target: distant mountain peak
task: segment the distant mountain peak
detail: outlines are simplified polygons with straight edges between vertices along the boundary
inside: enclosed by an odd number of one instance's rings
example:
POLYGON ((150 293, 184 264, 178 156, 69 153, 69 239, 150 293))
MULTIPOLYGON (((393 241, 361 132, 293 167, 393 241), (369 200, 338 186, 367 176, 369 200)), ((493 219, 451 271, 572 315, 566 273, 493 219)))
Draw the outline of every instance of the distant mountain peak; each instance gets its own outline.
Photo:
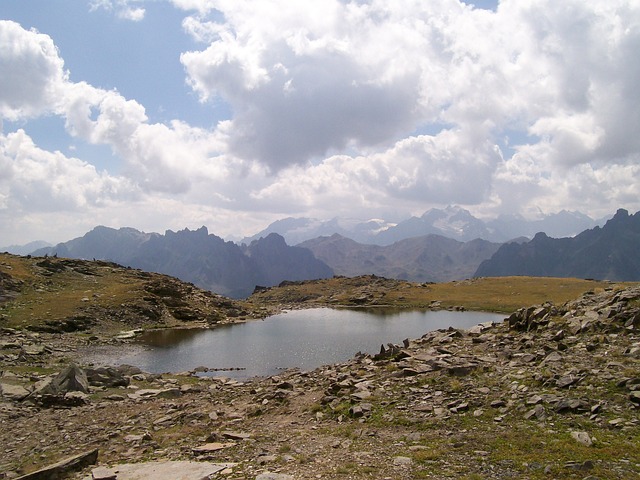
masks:
POLYGON ((76 258, 93 258, 113 261, 120 264, 154 272, 171 275, 217 293, 233 297, 248 296, 257 285, 274 286, 285 280, 305 280, 331 277, 334 273, 327 265, 316 259, 310 251, 302 248, 288 246, 280 235, 273 233, 251 244, 246 251, 236 244, 209 233, 207 228, 203 226, 195 230, 185 229, 175 232, 168 230, 163 234, 146 234, 133 229, 116 230, 108 227, 97 227, 83 236, 47 249, 39 251, 40 255, 48 254, 76 258))
POLYGON ((296 245, 313 238, 330 236, 335 233, 364 244, 387 245, 411 237, 435 234, 462 241, 468 241, 479 238, 493 242, 504 242, 523 237, 532 238, 537 232, 542 231, 555 238, 575 236, 582 231, 604 223, 604 220, 597 222, 581 212, 564 210, 554 214, 545 214, 541 212, 537 219, 525 219, 521 214, 503 214, 492 220, 482 220, 474 216, 469 210, 457 205, 448 205, 443 208, 430 208, 419 216, 412 216, 400 222, 374 218, 363 220, 348 218, 334 217, 329 220, 321 220, 305 217, 287 217, 276 221, 260 232, 250 237, 245 237, 241 242, 247 244, 271 233, 277 233, 284 237, 288 245, 296 245))
POLYGON ((630 216, 628 211, 625 209, 621 208, 617 210, 616 213, 612 219, 614 220, 625 219, 629 217, 630 216))
POLYGON ((476 272, 475 276, 504 276, 517 275, 589 278, 617 281, 640 281, 640 212, 630 216, 626 209, 619 209, 613 218, 603 226, 585 230, 574 237, 552 238, 543 232, 538 232, 530 242, 519 244, 511 243, 503 246, 488 260, 482 263, 476 272))

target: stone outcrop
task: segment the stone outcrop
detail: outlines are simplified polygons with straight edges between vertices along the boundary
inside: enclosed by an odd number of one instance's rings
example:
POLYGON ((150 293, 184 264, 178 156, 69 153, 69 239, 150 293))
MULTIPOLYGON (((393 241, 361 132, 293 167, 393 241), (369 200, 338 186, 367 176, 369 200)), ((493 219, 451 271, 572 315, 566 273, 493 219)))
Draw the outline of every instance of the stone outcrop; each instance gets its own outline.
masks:
POLYGON ((88 383, 92 386, 111 388, 116 387, 124 387, 128 386, 131 379, 123 374, 123 369, 111 367, 98 367, 96 368, 87 368, 85 371, 88 383))
POLYGON ((85 371, 76 365, 71 365, 62 371, 57 376, 45 380, 36 385, 33 395, 37 396, 42 395, 63 395, 70 392, 77 392, 88 393, 89 389, 89 384, 85 371))
POLYGON ((98 449, 94 449, 64 459, 60 461, 36 471, 19 477, 15 480, 49 480, 67 477, 70 472, 81 469, 86 466, 96 464, 98 457, 98 449))

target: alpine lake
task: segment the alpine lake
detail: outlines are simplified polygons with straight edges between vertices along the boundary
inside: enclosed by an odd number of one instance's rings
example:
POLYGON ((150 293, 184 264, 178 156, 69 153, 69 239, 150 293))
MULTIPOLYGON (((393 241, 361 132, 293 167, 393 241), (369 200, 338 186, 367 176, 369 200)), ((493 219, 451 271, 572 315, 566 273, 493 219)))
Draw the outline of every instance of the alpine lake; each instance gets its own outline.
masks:
MULTIPOLYGON (((464 329, 486 322, 502 322, 504 314, 464 311, 421 311, 411 310, 315 308, 289 311, 260 320, 228 325, 207 329, 174 329, 146 331, 136 340, 137 347, 117 357, 117 363, 132 365, 151 373, 180 372, 198 370, 200 375, 223 376, 240 380, 275 375, 284 370, 294 368, 306 371, 325 365, 346 361, 358 353, 374 354, 379 352, 381 345, 402 344, 402 340, 419 338, 430 331, 452 327, 464 329)), ((106 363, 114 363, 116 359, 110 358, 106 363)))

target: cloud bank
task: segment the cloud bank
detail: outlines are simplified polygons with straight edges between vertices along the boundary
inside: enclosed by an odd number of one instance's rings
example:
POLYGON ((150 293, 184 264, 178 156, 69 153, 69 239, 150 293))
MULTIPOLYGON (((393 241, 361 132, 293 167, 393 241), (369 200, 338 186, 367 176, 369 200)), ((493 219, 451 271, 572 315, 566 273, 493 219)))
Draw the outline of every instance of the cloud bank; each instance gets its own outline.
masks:
MULTIPOLYGON (((636 81, 640 76, 640 11, 632 0, 589 1, 503 0, 495 12, 475 8, 455 0, 380 2, 328 1, 324 2, 172 0, 183 13, 182 28, 200 47, 181 54, 187 86, 212 110, 222 101, 233 114, 208 128, 190 126, 187 118, 151 124, 143 105, 112 90, 104 90, 83 82, 72 82, 53 38, 8 21, 0 21, 0 72, 0 114, 1 119, 15 123, 46 116, 61 117, 70 138, 109 147, 123 168, 98 170, 89 158, 74 158, 40 149, 22 129, 0 134, 0 218, 33 232, 45 216, 156 229, 206 224, 219 235, 251 233, 283 215, 367 217, 418 214, 436 205, 460 204, 479 214, 553 212, 566 208, 601 216, 621 207, 640 210, 640 101, 636 81)), ((94 2, 93 8, 117 12, 122 18, 144 22, 144 2, 94 2)))

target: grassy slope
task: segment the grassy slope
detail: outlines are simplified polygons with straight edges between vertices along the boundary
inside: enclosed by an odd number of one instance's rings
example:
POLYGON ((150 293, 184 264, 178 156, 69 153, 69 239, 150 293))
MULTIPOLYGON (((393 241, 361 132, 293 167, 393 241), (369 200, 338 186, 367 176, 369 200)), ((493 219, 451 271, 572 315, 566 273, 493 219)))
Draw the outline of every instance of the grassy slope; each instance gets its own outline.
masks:
POLYGON ((600 291, 606 288, 617 288, 623 284, 576 279, 519 277, 483 278, 436 284, 422 284, 371 276, 350 278, 340 277, 323 280, 295 282, 254 294, 245 302, 237 302, 211 295, 192 286, 164 276, 121 267, 111 263, 56 259, 31 258, 0 254, 0 273, 11 275, 13 283, 22 282, 14 299, 0 304, 0 326, 20 328, 87 314, 100 319, 96 327, 103 331, 112 331, 125 328, 186 325, 168 314, 164 304, 166 293, 151 295, 149 284, 169 285, 175 291, 170 293, 184 302, 197 305, 200 312, 218 310, 220 319, 236 318, 236 314, 229 311, 243 311, 246 317, 265 316, 281 307, 343 306, 388 306, 404 308, 426 308, 438 301, 441 308, 462 306, 467 309, 509 313, 522 307, 547 302, 561 304, 577 297, 587 291, 600 291), (147 318, 136 313, 161 303, 162 318, 147 318), (116 311, 122 311, 117 315, 110 315, 116 311))
POLYGON ((124 329, 137 328, 184 326, 197 322, 214 323, 237 317, 241 312, 253 317, 253 313, 244 312, 244 304, 209 293, 167 276, 122 267, 112 263, 62 259, 27 258, 0 253, 0 274, 5 274, 4 290, 13 294, 14 298, 0 304, 0 326, 22 329, 76 317, 89 317, 96 320, 92 329, 106 333, 124 329), (199 317, 195 322, 181 318, 180 311, 191 310, 199 317), (8 283, 6 274, 11 277, 8 283))
POLYGON ((607 288, 620 288, 624 284, 568 278, 514 277, 479 278, 461 281, 435 284, 420 284, 394 280, 389 280, 371 276, 351 278, 338 278, 296 283, 267 290, 253 295, 249 300, 254 303, 272 305, 276 304, 331 305, 372 305, 414 308, 426 308, 439 301, 442 308, 461 306, 467 309, 501 312, 512 312, 522 307, 549 302, 561 304, 578 297, 588 291, 601 291, 607 288))

